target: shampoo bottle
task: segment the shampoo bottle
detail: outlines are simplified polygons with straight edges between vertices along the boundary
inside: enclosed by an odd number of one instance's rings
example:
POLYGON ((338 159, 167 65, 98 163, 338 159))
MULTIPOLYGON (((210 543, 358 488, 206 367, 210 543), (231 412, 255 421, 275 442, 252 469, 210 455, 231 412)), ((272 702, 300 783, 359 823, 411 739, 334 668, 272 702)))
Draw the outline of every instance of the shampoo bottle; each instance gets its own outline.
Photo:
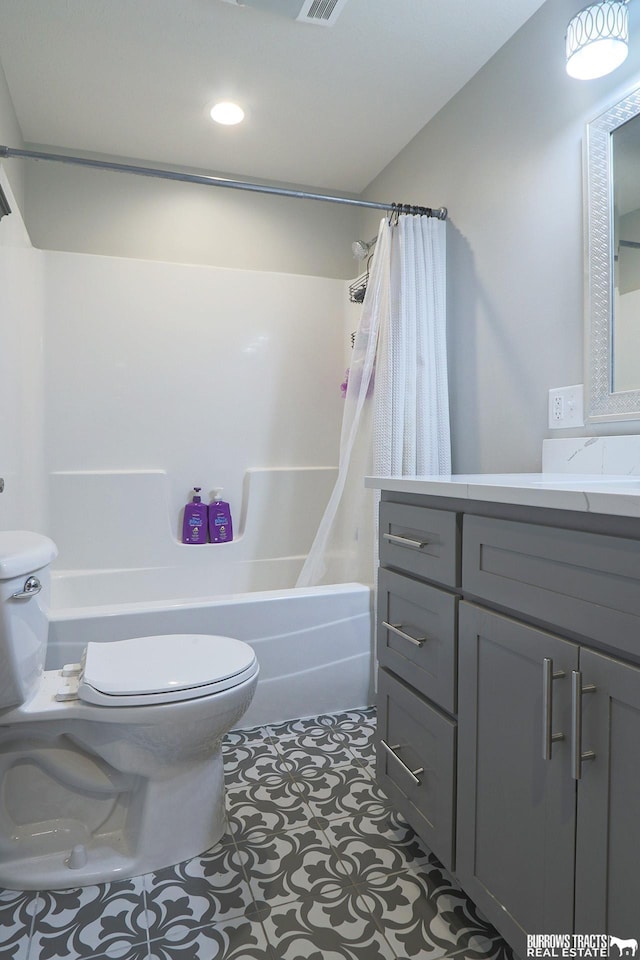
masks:
POLYGON ((201 488, 194 486, 194 493, 192 502, 185 505, 184 514, 182 542, 186 544, 207 543, 207 506, 201 502, 201 498, 199 495, 201 488))
POLYGON ((233 539, 232 521, 230 507, 229 503, 220 499, 222 490, 218 490, 214 495, 214 499, 209 505, 209 538, 212 543, 227 542, 233 539))

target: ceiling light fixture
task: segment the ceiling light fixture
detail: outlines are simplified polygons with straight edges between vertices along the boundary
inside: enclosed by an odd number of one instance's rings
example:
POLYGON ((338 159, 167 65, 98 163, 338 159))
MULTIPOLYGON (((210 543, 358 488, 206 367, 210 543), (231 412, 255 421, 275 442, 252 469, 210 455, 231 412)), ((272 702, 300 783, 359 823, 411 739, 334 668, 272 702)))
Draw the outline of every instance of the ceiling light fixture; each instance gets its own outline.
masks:
POLYGON ((628 53, 628 19, 627 0, 601 0, 588 6, 576 14, 569 23, 566 36, 566 67, 568 75, 577 79, 595 79, 610 73, 623 63, 628 53))
POLYGON ((240 123, 244 118, 244 110, 238 105, 231 102, 219 102, 213 106, 210 112, 211 118, 216 122, 225 125, 234 125, 240 123))

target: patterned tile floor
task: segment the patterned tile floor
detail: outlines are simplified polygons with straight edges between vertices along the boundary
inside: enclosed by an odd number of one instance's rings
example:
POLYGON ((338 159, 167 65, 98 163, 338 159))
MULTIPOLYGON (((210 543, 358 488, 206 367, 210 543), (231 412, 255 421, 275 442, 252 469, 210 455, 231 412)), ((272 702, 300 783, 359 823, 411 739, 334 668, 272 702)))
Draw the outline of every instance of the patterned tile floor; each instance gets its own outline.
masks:
POLYGON ((430 852, 424 850, 410 828, 393 809, 373 779, 375 711, 354 711, 234 732, 225 741, 228 830, 220 843, 202 856, 143 877, 83 888, 41 893, 0 890, 0 956, 5 960, 98 960, 340 960, 512 960, 513 954, 430 852))

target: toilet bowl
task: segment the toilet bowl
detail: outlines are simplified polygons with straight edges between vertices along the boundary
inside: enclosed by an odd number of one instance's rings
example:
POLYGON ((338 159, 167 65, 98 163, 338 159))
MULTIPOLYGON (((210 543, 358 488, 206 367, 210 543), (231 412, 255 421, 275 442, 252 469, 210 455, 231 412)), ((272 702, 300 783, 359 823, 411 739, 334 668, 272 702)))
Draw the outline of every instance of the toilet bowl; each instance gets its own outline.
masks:
POLYGON ((180 862, 205 851, 219 840, 225 829, 222 739, 247 710, 256 688, 259 667, 252 648, 238 639, 209 635, 169 635, 88 644, 79 663, 66 665, 62 670, 44 670, 48 625, 49 566, 58 551, 47 537, 24 531, 0 532, 0 886, 22 889, 56 889, 131 877, 180 862))

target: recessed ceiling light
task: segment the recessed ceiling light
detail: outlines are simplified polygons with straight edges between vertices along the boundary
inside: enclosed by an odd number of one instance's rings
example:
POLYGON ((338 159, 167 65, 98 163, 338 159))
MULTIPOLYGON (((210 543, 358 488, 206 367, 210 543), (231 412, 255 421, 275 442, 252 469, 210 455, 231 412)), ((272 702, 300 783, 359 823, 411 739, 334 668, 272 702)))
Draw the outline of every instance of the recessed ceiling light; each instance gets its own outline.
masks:
POLYGON ((234 125, 240 123, 244 118, 244 111, 240 106, 232 102, 221 102, 214 105, 210 113, 211 117, 215 122, 226 125, 234 125))

